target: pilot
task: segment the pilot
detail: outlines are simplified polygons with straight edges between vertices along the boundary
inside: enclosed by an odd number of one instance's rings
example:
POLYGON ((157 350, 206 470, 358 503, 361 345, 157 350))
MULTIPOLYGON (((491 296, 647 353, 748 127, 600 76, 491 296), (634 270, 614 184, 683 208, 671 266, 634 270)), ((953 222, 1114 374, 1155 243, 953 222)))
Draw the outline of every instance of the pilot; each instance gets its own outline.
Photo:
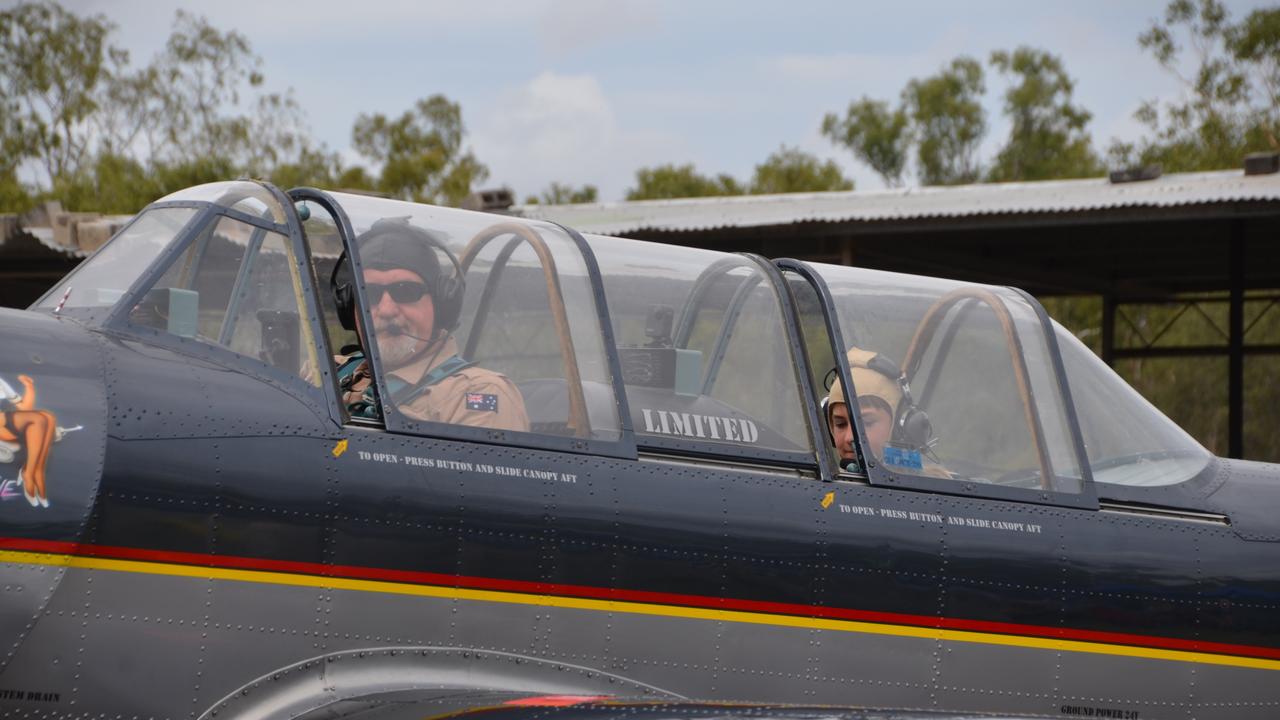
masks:
MULTIPOLYGON (((391 398, 400 412, 413 419, 527 432, 529 424, 520 390, 504 375, 478 366, 461 358, 453 330, 457 327, 464 291, 460 268, 449 251, 426 231, 409 225, 405 219, 382 219, 358 239, 373 339, 378 348, 391 398), (439 254, 447 256, 456 274, 442 272, 439 254)), ((348 356, 335 358, 344 401, 352 416, 378 419, 382 414, 368 361, 360 350, 348 356)), ((342 324, 356 329, 359 321, 351 284, 337 284, 335 271, 334 294, 342 324)))
MULTIPOLYGON (((894 412, 902 399, 902 389, 896 381, 876 370, 871 369, 868 364, 877 354, 852 347, 847 354, 852 382, 858 390, 858 407, 871 452, 878 458, 883 456, 883 449, 893 434, 894 412)), ((838 377, 832 385, 825 403, 825 410, 833 441, 842 463, 856 460, 856 452, 854 448, 854 428, 840 379, 838 377)))

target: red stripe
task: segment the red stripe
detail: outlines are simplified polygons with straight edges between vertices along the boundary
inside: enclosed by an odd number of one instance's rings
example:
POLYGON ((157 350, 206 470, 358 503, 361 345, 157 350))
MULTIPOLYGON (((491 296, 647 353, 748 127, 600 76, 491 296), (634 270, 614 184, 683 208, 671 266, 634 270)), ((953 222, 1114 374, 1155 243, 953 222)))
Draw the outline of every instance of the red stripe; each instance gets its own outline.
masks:
POLYGON ((1123 633, 886 612, 658 592, 475 577, 426 572, 205 554, 0 537, 0 549, 102 558, 296 574, 447 587, 620 601, 840 620, 1068 640, 1271 659, 1280 659, 1280 648, 1263 647, 1123 633))
POLYGON ((507 706, 532 707, 562 707, 599 701, 609 699, 610 696, 562 695, 544 695, 510 700, 501 703, 507 706))

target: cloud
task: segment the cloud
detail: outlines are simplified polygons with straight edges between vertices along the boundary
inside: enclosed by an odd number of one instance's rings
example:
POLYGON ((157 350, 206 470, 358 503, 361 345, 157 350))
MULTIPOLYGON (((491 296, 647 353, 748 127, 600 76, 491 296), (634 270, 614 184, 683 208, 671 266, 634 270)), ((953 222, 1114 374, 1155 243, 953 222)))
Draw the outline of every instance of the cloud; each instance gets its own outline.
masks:
POLYGON ((802 82, 815 82, 822 83, 860 78, 866 76, 870 70, 884 65, 889 59, 883 56, 849 53, 835 53, 831 54, 790 54, 766 58, 761 64, 766 73, 784 79, 802 82))
POLYGON ((490 185, 511 185, 519 199, 541 192, 552 181, 581 185, 589 183, 599 187, 601 200, 620 199, 638 167, 651 163, 651 157, 677 143, 657 132, 624 130, 611 104, 594 75, 567 75, 545 72, 499 98, 487 117, 476 119, 472 142, 476 156, 491 169, 490 185))
POLYGON ((269 43, 305 43, 314 47, 317 42, 361 42, 369 38, 401 40, 415 36, 427 44, 443 27, 454 33, 479 34, 487 28, 527 25, 536 18, 536 4, 507 3, 500 14, 476 13, 473 6, 453 0, 420 0, 413 2, 365 2, 356 9, 346 0, 313 0, 304 7, 286 3, 264 3, 259 0, 221 0, 217 4, 194 0, 150 0, 144 3, 113 0, 82 0, 73 10, 82 14, 103 13, 118 25, 121 35, 141 45, 144 36, 159 32, 152 40, 156 45, 164 42, 178 8, 206 18, 221 30, 235 29, 250 37, 256 50, 263 51, 269 43))
POLYGON ((931 56, 917 54, 908 56, 892 54, 831 53, 827 54, 791 54, 768 57, 761 61, 761 75, 776 81, 814 86, 834 86, 857 89, 862 94, 895 98, 905 83, 905 78, 931 74, 943 64, 931 56))
POLYGON ((564 57, 572 52, 610 44, 622 38, 649 35, 659 24, 657 8, 649 3, 626 0, 603 2, 596 0, 551 0, 539 17, 539 32, 546 54, 551 57, 564 57))

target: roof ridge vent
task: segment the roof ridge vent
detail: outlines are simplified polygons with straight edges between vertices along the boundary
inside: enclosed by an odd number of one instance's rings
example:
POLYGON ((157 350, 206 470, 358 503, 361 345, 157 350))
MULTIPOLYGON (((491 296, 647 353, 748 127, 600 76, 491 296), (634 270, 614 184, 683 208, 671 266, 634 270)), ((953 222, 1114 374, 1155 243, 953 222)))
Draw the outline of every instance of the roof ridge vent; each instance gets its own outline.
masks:
POLYGON ((1119 170, 1114 170, 1109 173, 1110 184, 1118 184, 1153 180, 1162 176, 1162 167, 1159 163, 1131 167, 1119 170))
POLYGON ((1280 153, 1274 152, 1259 152, 1246 155, 1244 159, 1244 172, 1245 176, 1272 174, 1280 171, 1280 153))
POLYGON ((502 187, 503 188, 483 189, 472 193, 465 198, 460 205, 463 209, 502 213, 508 212, 514 203, 514 195, 510 188, 502 187))

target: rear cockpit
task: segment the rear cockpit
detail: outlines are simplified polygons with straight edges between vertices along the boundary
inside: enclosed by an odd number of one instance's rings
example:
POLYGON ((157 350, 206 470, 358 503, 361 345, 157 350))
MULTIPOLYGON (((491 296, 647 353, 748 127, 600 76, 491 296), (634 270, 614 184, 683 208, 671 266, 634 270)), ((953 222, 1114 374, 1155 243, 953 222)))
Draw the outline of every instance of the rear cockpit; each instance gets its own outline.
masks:
POLYGON ((242 181, 193 187, 155 203, 34 306, 244 370, 328 407, 334 420, 395 433, 619 457, 658 454, 790 469, 815 476, 1075 506, 1095 506, 1098 495, 1142 493, 1145 487, 1179 485, 1204 474, 1213 456, 1143 400, 1027 296, 1015 290, 845 267, 781 261, 577 233, 553 224, 341 193, 295 190, 288 196, 265 185, 242 181), (871 414, 851 412, 856 449, 844 462, 834 449, 822 404, 837 378, 853 405, 886 405, 891 429, 880 439, 871 414), (369 381, 366 408, 353 412, 335 355, 349 356, 353 348, 363 350, 369 381), (372 239, 393 232, 416 242, 422 256, 389 264, 402 242, 372 239), (452 405, 444 404, 440 374, 465 378, 452 405), (388 309, 431 300, 430 322, 388 309), (334 298, 346 287, 349 319, 334 298))
POLYGON ((833 344, 845 348, 859 348, 864 363, 873 367, 857 367, 851 354, 852 384, 877 386, 889 382, 894 426, 889 439, 879 448, 870 442, 868 465, 879 465, 885 480, 913 482, 913 478, 929 478, 921 486, 945 491, 947 483, 958 483, 979 493, 1033 501, 1036 495, 1067 505, 1093 505, 1096 482, 1120 486, 1175 485, 1193 478, 1206 468, 1212 456, 1126 385, 1064 328, 1050 320, 1038 303, 1020 290, 814 263, 809 272, 822 280, 842 339, 833 344), (866 353, 877 354, 876 362, 865 363, 866 353))

